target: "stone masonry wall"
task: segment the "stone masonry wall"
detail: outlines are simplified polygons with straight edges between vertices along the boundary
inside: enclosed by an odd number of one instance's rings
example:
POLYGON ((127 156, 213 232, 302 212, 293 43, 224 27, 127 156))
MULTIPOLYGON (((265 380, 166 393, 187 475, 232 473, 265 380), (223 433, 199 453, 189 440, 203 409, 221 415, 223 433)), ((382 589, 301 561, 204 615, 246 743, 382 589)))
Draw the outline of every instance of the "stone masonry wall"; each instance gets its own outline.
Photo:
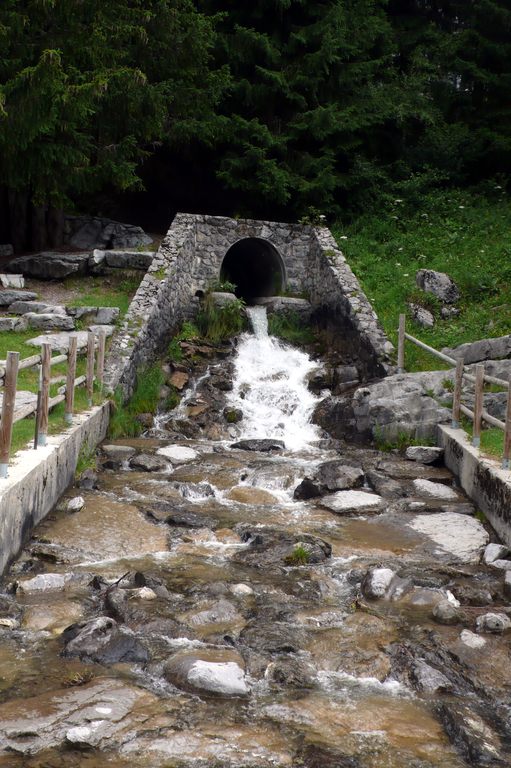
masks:
POLYGON ((120 386, 125 397, 132 395, 138 369, 152 363, 163 351, 181 323, 196 314, 199 304, 198 294, 204 292, 219 278, 223 260, 230 247, 244 238, 260 238, 272 244, 280 256, 284 275, 284 287, 288 291, 308 294, 316 317, 329 324, 360 363, 360 373, 363 378, 385 375, 393 348, 380 326, 375 313, 327 227, 316 229, 304 225, 250 220, 240 220, 205 215, 177 214, 137 291, 122 325, 113 338, 105 370, 105 383, 108 390, 113 391, 120 386))

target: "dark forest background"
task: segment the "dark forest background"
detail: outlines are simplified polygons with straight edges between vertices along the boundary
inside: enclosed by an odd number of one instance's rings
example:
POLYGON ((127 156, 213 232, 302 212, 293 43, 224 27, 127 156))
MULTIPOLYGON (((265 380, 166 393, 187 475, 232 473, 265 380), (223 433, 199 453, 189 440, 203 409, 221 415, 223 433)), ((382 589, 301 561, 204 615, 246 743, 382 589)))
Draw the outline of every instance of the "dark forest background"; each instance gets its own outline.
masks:
POLYGON ((64 210, 97 213, 138 223, 153 232, 165 232, 176 210, 291 220, 323 214, 331 221, 378 209, 390 196, 416 200, 433 188, 480 185, 489 179, 505 188, 511 168, 511 0, 319 0, 237 0, 0 0, 0 242, 13 242, 17 250, 60 245, 64 210))

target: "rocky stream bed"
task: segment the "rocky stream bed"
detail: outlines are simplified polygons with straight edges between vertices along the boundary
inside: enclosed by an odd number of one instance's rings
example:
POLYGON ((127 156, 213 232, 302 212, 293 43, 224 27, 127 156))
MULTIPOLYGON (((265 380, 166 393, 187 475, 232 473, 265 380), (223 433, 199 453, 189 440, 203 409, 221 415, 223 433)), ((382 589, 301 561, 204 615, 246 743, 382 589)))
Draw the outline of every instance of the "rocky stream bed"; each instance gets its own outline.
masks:
POLYGON ((315 399, 297 379, 287 390, 283 346, 254 381, 242 344, 233 361, 206 351, 187 385, 187 366, 177 366, 171 374, 182 373, 183 400, 176 414, 160 416, 147 436, 102 445, 98 477, 87 476, 83 488, 71 489, 41 525, 4 578, 0 602, 0 768, 184 767, 431 768, 510 765, 511 755, 510 597, 503 592, 508 553, 482 523, 446 468, 327 439, 306 422, 315 399), (269 433, 270 413, 260 410, 257 430, 252 392, 265 407, 280 408, 282 418, 269 433), (223 408, 243 412, 240 423, 228 424, 223 408), (264 380, 266 396, 255 391, 264 380))

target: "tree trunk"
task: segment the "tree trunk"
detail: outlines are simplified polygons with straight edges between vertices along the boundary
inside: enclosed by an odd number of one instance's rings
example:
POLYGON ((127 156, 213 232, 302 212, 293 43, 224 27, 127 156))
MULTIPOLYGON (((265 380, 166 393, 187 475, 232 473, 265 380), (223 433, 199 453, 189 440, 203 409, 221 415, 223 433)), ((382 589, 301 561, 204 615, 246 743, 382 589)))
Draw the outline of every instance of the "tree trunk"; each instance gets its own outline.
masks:
POLYGON ((47 243, 47 233, 46 214, 47 210, 46 206, 41 206, 31 205, 31 245, 34 250, 38 251, 45 250, 47 243))
POLYGON ((47 214, 47 227, 49 243, 54 248, 58 248, 62 246, 64 238, 64 213, 62 209, 50 205, 47 214))
POLYGON ((15 252, 26 250, 28 246, 29 236, 28 205, 29 199, 29 195, 28 191, 21 191, 9 190, 8 194, 9 202, 9 211, 11 235, 11 239, 15 252))

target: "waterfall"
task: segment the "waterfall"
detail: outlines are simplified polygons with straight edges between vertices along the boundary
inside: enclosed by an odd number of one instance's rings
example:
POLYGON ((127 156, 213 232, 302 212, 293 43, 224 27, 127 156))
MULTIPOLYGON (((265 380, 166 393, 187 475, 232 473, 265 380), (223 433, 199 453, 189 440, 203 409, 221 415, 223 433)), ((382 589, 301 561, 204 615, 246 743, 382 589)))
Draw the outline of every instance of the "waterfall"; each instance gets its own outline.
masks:
POLYGON ((318 366, 307 354, 268 335, 268 321, 265 307, 247 307, 247 313, 253 328, 254 334, 245 333, 241 338, 235 361, 234 387, 230 399, 230 405, 243 410, 243 420, 239 423, 240 436, 244 438, 277 438, 283 440, 289 450, 300 450, 318 439, 318 428, 310 423, 310 417, 318 399, 307 389, 307 375, 318 366))

